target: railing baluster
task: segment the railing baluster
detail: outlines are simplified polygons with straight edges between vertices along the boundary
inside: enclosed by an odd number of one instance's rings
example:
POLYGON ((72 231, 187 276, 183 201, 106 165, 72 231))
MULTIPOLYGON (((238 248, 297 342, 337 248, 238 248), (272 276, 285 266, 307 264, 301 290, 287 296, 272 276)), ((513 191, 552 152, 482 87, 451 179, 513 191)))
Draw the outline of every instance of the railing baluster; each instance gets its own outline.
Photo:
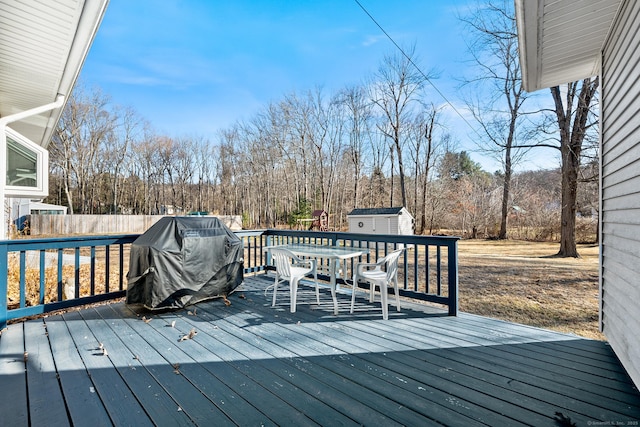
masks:
POLYGON ((74 285, 74 297, 79 299, 80 295, 80 247, 76 247, 75 250, 74 264, 75 266, 74 276, 75 280, 74 285))
POLYGON ((448 314, 451 316, 457 316, 458 310, 458 261, 457 263, 458 255, 458 245, 457 240, 448 244, 448 296, 449 300, 448 309, 449 309, 448 314))
POLYGON ((39 299, 39 304, 45 304, 46 286, 46 266, 45 262, 46 260, 45 256, 46 250, 42 249, 39 252, 39 286, 40 290, 39 299))
POLYGON ((63 252, 63 248, 59 248, 57 252, 58 256, 57 261, 57 297, 56 301, 62 301, 63 297, 63 257, 64 253, 63 252))
POLYGON ((426 244, 428 245, 425 245, 425 264, 426 268, 425 275, 425 293, 429 294, 430 288, 430 282, 431 270, 429 256, 429 251, 430 245, 426 244))
POLYGON ((437 254, 436 266, 437 270, 436 271, 437 277, 436 281, 438 282, 436 284, 437 288, 437 295, 442 295, 441 278, 442 273, 441 270, 442 266, 441 265, 441 247, 437 245, 437 249, 436 256, 437 254))
MULTIPOLYGON (((409 271, 408 266, 408 261, 407 263, 408 257, 406 248, 405 246, 405 250, 402 255, 403 261, 403 271, 405 279, 403 282, 404 282, 402 289, 407 289, 407 285, 408 271, 409 271)), ((415 278, 414 276, 414 280, 415 282, 415 278)))
POLYGON ((106 245, 108 246, 105 246, 105 288, 107 293, 111 292, 110 291, 110 246, 106 245))
MULTIPOLYGON (((0 274, 0 331, 6 327, 6 323, 8 319, 8 274, 0 274)), ((0 242, 0 272, 8 272, 8 242, 0 242)))
POLYGON ((418 256, 420 247, 416 244, 414 244, 414 285, 413 290, 417 292, 419 290, 418 287, 419 279, 418 260, 418 256))
POLYGON ((123 269, 124 271, 124 249, 123 244, 119 244, 119 289, 121 292, 124 288, 124 277, 125 275, 123 269))
POLYGON ((20 267, 19 268, 19 305, 21 308, 26 306, 26 291, 25 280, 26 258, 26 251, 20 251, 19 258, 20 267))
POLYGON ((96 246, 94 245, 95 246, 91 246, 90 261, 90 295, 95 295, 95 264, 96 250, 96 246))

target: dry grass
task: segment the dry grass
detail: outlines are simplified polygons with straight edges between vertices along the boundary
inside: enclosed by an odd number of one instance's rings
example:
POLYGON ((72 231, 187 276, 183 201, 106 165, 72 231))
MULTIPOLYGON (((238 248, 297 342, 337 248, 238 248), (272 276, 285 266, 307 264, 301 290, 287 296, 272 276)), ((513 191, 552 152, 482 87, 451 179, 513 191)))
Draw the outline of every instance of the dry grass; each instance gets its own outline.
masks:
MULTIPOLYGON (((106 292, 106 266, 104 262, 104 257, 98 257, 95 267, 92 291, 91 268, 90 264, 82 264, 79 268, 80 297, 103 294, 106 292)), ((7 304, 9 309, 18 308, 20 303, 20 294, 19 290, 20 276, 19 261, 16 254, 10 254, 8 261, 8 281, 7 304)), ((27 267, 24 272, 25 292, 25 300, 26 306, 38 305, 41 297, 40 286, 40 268, 27 267)), ((64 299, 64 295, 58 295, 58 270, 56 264, 45 266, 44 274, 45 286, 43 298, 44 304, 64 299)), ((115 258, 110 261, 109 284, 109 291, 119 290, 119 267, 115 258)), ((75 281, 75 267, 71 265, 63 265, 62 270, 63 289, 67 280, 75 281)), ((124 268, 125 274, 128 269, 124 268)))
POLYGON ((598 245, 579 245, 580 259, 552 258, 560 246, 556 243, 547 243, 516 241, 496 241, 464 240, 459 243, 459 298, 461 311, 482 315, 578 335, 589 338, 603 340, 604 336, 598 330, 599 307, 598 280, 598 245))

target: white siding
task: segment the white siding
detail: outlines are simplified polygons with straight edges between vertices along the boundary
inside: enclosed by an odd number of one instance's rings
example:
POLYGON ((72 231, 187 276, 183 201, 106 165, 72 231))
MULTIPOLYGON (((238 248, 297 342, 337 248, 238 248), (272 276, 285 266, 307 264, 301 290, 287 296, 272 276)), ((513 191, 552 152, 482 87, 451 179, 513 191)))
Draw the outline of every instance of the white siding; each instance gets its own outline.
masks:
POLYGON ((404 235, 410 235, 414 234, 414 220, 412 216, 411 216, 409 212, 403 209, 402 214, 399 219, 400 220, 399 225, 399 234, 404 235))
POLYGON ((640 339, 638 333, 640 329, 640 177, 640 72, 640 1, 626 1, 603 50, 602 109, 601 113, 602 127, 602 272, 602 318, 604 334, 636 384, 640 384, 640 339))
POLYGON ((348 215, 349 232, 356 233, 376 234, 409 235, 414 234, 414 221, 409 211, 404 208, 397 214, 380 214, 358 215, 348 215), (359 223, 363 223, 362 227, 359 226, 359 223))
POLYGON ((384 233, 389 234, 402 234, 400 233, 399 224, 399 216, 388 216, 390 217, 386 217, 385 229, 384 233))

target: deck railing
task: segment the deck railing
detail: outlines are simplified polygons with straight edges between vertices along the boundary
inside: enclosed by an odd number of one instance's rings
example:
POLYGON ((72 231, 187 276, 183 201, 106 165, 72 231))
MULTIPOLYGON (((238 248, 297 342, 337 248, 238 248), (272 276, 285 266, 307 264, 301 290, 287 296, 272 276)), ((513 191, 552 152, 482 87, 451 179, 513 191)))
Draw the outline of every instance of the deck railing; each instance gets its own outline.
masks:
MULTIPOLYGON (((27 239, 0 241, 0 271, 8 271, 0 276, 0 330, 4 328, 8 320, 36 315, 56 310, 118 298, 125 296, 130 246, 139 234, 27 239)), ((235 232, 244 243, 244 273, 249 274, 263 272, 274 268, 269 265, 266 246, 289 243, 304 243, 354 247, 365 250, 365 256, 351 260, 347 271, 343 273, 337 283, 345 283, 351 275, 356 262, 371 262, 397 248, 405 248, 400 260, 398 277, 401 295, 415 299, 446 305, 449 315, 456 315, 458 308, 458 262, 457 237, 379 235, 268 229, 235 232)), ((329 279, 327 268, 320 278, 329 279)))
MULTIPOLYGON (((350 278, 357 261, 374 262, 379 258, 400 247, 405 249, 400 259, 398 277, 401 296, 446 305, 449 315, 457 315, 458 307, 458 258, 457 247, 458 237, 442 236, 390 235, 379 235, 336 232, 285 230, 270 229, 264 231, 260 239, 252 235, 252 240, 245 240, 245 247, 253 245, 251 252, 254 256, 262 255, 254 265, 256 270, 271 269, 264 250, 264 246, 292 243, 303 243, 353 247, 366 250, 364 256, 349 261, 348 271, 342 274, 343 279, 338 279, 338 283, 345 283, 344 277, 350 278)), ((328 275, 324 274, 323 279, 328 280, 328 275)))

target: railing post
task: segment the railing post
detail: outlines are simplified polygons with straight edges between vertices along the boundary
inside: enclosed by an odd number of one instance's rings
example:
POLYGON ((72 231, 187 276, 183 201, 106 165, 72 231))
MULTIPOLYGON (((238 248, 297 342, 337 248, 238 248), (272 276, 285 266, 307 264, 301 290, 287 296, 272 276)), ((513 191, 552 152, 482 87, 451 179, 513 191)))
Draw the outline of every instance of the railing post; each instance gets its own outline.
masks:
POLYGON ((5 242, 0 243, 0 331, 6 328, 8 315, 7 309, 8 289, 8 250, 6 241, 5 242))
MULTIPOLYGON (((271 234, 269 234, 268 230, 265 232, 266 238, 265 246, 271 246, 272 244, 272 239, 271 234)), ((271 264, 271 256, 270 252, 266 252, 266 257, 265 262, 266 260, 265 267, 271 264)))
POLYGON ((451 316, 457 316, 458 310, 458 250, 457 252, 458 244, 457 239, 456 241, 450 242, 448 246, 448 295, 449 299, 448 308, 448 314, 451 316))

